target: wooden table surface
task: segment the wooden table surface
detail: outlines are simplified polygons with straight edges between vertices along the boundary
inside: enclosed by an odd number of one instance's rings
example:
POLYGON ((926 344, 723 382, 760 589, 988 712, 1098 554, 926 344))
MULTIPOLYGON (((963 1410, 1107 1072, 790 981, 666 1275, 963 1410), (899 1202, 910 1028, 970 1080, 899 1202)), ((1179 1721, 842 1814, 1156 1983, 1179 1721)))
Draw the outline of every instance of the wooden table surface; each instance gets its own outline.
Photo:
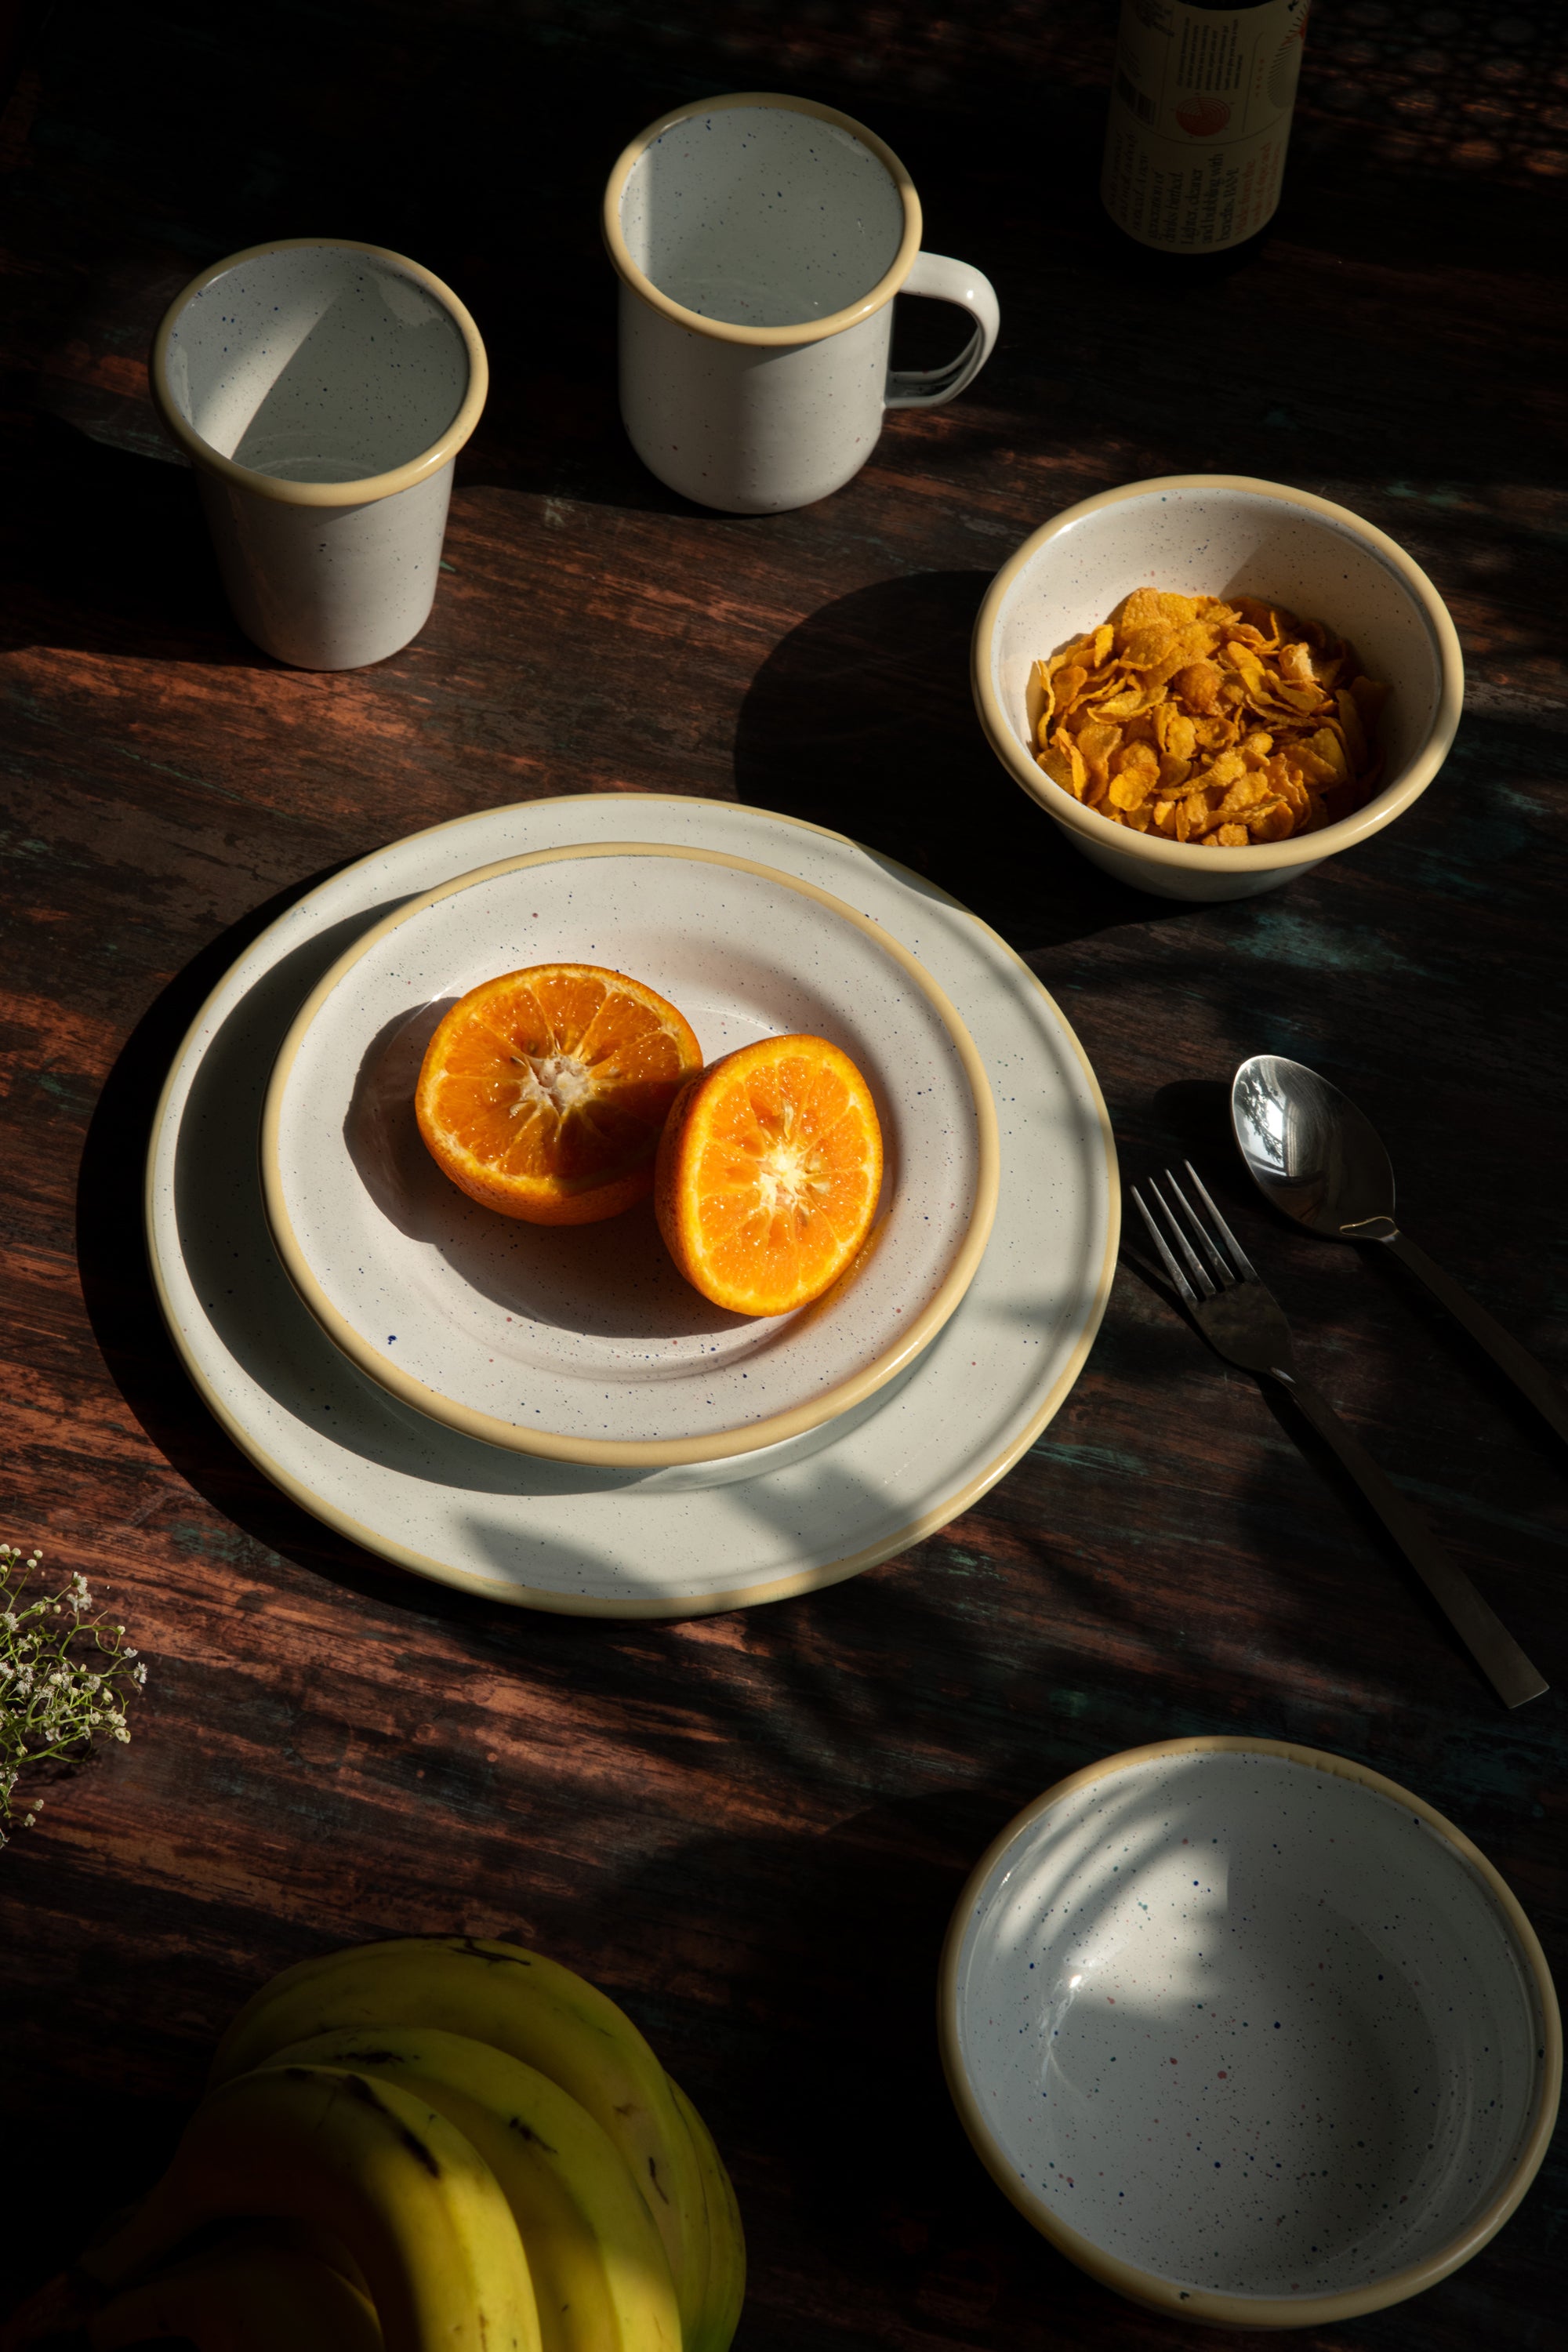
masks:
MULTIPOLYGON (((13 94, 1 125, 4 398, 5 1522, 110 1598, 152 1668, 133 1738, 56 1782, 41 1822, 0 1856, 0 2026, 7 2293, 30 2287, 162 2161, 233 2007, 272 1969, 337 1943, 406 1931, 509 1932, 579 1967, 622 2000, 710 2116, 739 2187, 753 2262, 741 2352, 1142 2346, 1179 2339, 1067 2266, 1001 2199, 963 2141, 942 2089, 931 2021, 939 1939, 966 1870, 1011 1812, 1065 1772, 1131 1744, 1205 1731, 1288 1737, 1373 1763, 1440 1807, 1491 1855, 1559 1956, 1563 1925, 1563 1700, 1503 1714, 1318 1448, 1124 1264, 1089 1367, 1047 1433, 980 1506, 910 1555, 817 1596, 689 1624, 618 1626, 509 1612, 409 1579, 327 1532, 265 1483, 207 1418, 159 1325, 140 1236, 140 1176, 156 1090, 193 1009, 246 942, 314 878, 399 834, 502 801, 586 791, 730 796, 840 827, 933 877, 995 923, 1057 996, 1100 1074, 1129 1180, 1192 1150, 1297 1322, 1305 1362, 1561 1685, 1568 1456, 1395 1265, 1288 1231, 1240 1188, 1222 1128, 1223 1083, 1247 1052, 1283 1049, 1336 1076, 1390 1141, 1409 1228, 1547 1361, 1568 1362, 1564 1169, 1563 237, 1568 74, 1563 15, 1525 0, 1504 15, 1322 1, 1314 11, 1284 205, 1260 253, 1194 285, 1128 263, 1101 231, 1095 193, 1114 9, 963 2, 947 15, 836 1, 276 1, 270 7, 66 1, 11 16, 13 94), (1444 777, 1394 828, 1278 895, 1205 911, 1125 892, 1079 859, 991 758, 969 705, 966 640, 986 578, 1026 531, 1103 485, 1209 467, 1284 479, 1350 504, 1404 541, 1449 600, 1469 665, 1466 719, 1444 777), (642 471, 619 429, 597 190, 624 140, 672 103, 748 86, 806 91, 870 121, 912 168, 932 245, 983 266, 1000 291, 1003 341, 977 386, 940 415, 895 416, 861 477, 821 507, 758 521, 695 510, 642 471), (321 230, 411 252, 462 293, 490 346, 492 398, 459 469, 436 612, 404 655, 357 675, 289 672, 252 650, 223 604, 189 474, 169 459, 146 398, 143 352, 167 299, 210 259, 258 240, 321 230)), ((1424 2352, 1552 2339, 1563 2174, 1551 2169, 1482 2255, 1420 2301, 1300 2341, 1424 2352)))

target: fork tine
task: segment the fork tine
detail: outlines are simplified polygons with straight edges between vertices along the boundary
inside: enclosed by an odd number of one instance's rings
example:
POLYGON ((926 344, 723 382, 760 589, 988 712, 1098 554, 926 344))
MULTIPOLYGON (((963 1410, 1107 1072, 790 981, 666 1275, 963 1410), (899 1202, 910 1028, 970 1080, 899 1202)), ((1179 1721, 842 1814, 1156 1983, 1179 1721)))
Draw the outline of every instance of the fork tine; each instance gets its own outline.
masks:
POLYGON ((1177 1291, 1187 1306, 1195 1309, 1197 1303, 1195 1295, 1178 1265, 1137 1189, 1133 1188, 1132 1196, 1151 1237, 1177 1291))
POLYGON ((1218 1228, 1244 1280, 1258 1282, 1259 1277, 1208 1193, 1192 1163, 1188 1160, 1185 1165, 1194 1184, 1218 1228))
POLYGON ((1237 1276, 1220 1251, 1217 1244, 1183 1192, 1173 1171, 1167 1171, 1165 1180, 1194 1233, 1215 1271, 1222 1287, 1235 1286, 1237 1276))
POLYGON ((1216 1294, 1216 1287, 1186 1238, 1180 1223, 1153 1181, 1150 1179, 1149 1189, 1167 1222, 1172 1234, 1186 1261, 1194 1279, 1205 1298, 1213 1298, 1216 1294))

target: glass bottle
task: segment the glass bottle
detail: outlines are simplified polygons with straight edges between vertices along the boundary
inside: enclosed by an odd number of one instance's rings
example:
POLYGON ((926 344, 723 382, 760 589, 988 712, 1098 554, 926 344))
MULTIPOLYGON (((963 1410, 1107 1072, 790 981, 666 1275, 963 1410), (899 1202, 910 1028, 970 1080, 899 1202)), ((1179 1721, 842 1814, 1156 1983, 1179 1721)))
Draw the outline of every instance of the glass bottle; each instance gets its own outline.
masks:
POLYGON ((1310 0, 1265 0, 1252 6, 1216 6, 1212 0, 1122 0, 1101 186, 1102 201, 1113 223, 1139 243, 1165 253, 1204 255, 1239 246, 1261 231, 1278 206, 1310 0))

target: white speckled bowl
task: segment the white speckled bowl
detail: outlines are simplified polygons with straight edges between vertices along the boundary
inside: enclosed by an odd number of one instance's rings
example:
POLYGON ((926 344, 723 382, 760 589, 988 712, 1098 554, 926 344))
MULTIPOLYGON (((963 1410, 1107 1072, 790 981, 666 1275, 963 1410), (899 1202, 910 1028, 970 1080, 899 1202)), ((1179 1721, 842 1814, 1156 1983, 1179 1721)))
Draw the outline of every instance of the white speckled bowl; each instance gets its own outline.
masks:
POLYGON ((911 1361, 954 1312, 978 1267, 995 1212, 998 1157, 995 1114, 981 1059, 951 1003, 912 955, 876 922, 812 885, 734 856, 647 844, 603 843, 540 851, 475 870, 397 908, 341 959, 307 999, 279 1054, 263 1113, 260 1166, 268 1219, 281 1259, 301 1297, 342 1353, 399 1400, 469 1437, 556 1461, 641 1469, 719 1461, 795 1438, 866 1400, 911 1361), (485 979, 535 963, 571 960, 610 965, 649 983, 686 1013, 709 1060, 770 1034, 817 1033, 847 1050, 869 1082, 883 1130, 887 1171, 878 1219, 858 1260, 823 1298, 784 1318, 746 1318, 711 1307, 679 1276, 658 1235, 650 1202, 597 1225, 547 1229, 504 1218, 470 1201, 439 1172, 416 1132, 412 1097, 426 1044, 449 1003, 485 979))
POLYGON ((1463 702, 1463 660, 1454 625, 1435 586, 1394 540, 1349 510, 1305 491, 1252 478, 1203 475, 1148 479, 1101 493, 1068 509, 1027 538, 995 577, 979 612, 972 647, 972 685, 981 723, 998 759, 1087 857, 1124 882, 1159 896, 1196 900, 1239 898, 1276 887, 1381 830, 1406 810, 1438 772, 1453 741, 1463 702), (1393 687, 1380 726, 1387 760, 1385 786, 1355 814, 1309 835, 1225 851, 1134 833, 1083 805, 1037 767, 1034 739, 1042 702, 1033 665, 1105 617, 1140 584, 1178 593, 1268 596, 1333 627, 1353 642, 1366 674, 1393 687))
POLYGON ((1212 2325, 1260 2327, 1329 2326, 1411 2296, 1465 2263, 1503 2225, 1531 2184, 1552 2132, 1562 2080, 1562 2032, 1553 1989, 1537 1938, 1499 1874, 1452 1824, 1394 1783, 1336 1756, 1261 1739, 1210 1738, 1130 1750, 1063 1780, 1009 1823, 976 1868, 957 1906, 943 1957, 939 2021, 949 2084, 970 2138, 1002 2189, 1061 2252, 1105 2284, 1149 2309, 1212 2325))

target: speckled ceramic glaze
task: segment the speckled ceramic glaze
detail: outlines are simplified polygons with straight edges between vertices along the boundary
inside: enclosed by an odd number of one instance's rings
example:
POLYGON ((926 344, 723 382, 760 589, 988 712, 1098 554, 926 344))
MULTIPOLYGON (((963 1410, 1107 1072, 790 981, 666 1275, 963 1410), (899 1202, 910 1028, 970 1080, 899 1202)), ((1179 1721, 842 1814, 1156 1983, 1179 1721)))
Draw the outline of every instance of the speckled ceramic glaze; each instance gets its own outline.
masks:
POLYGON ((174 1060, 158 1112, 147 1171, 147 1234, 158 1295, 183 1361, 224 1429, 265 1475, 323 1522, 403 1568, 509 1603, 616 1618, 685 1616, 779 1598, 847 1577, 903 1550, 973 1504, 1039 1434, 1071 1388, 1098 1326, 1115 1260, 1120 1213, 1114 1150, 1100 1094, 1070 1030, 1038 982, 1002 941, 938 892, 837 835, 742 806, 675 795, 548 797, 477 814, 381 849, 310 892, 249 946, 202 1010, 174 1060), (716 1464, 647 1470, 582 1466, 504 1452, 418 1413, 359 1371, 303 1306, 268 1241, 256 1140, 268 1075, 302 1001, 345 951, 400 906, 477 866, 546 848, 620 840, 634 823, 639 840, 752 858, 832 893, 901 940, 948 994, 974 1038, 996 1097, 1002 1164, 996 1222, 975 1279, 945 1328, 906 1371, 850 1412, 777 1447, 716 1464))
POLYGON ((1121 880, 1159 896, 1194 899, 1237 898, 1272 888, 1383 829, 1413 803, 1442 768, 1457 728, 1463 701, 1463 660, 1453 623, 1433 583, 1394 541, 1351 511, 1304 491, 1249 478, 1193 475, 1134 483, 1077 504, 1028 538, 996 576, 981 607, 973 644, 972 681, 980 720, 997 757, 1086 856, 1121 880), (1356 814, 1307 836, 1221 851, 1134 833, 1083 805, 1040 771, 1033 753, 1042 700, 1033 665, 1104 618, 1140 584, 1178 593, 1271 597, 1331 625, 1353 642, 1365 672, 1393 688, 1380 724, 1387 777, 1382 791, 1356 814))
POLYGON ((1266 1741, 1219 1738, 1133 1750, 1065 1780, 1011 1823, 979 1865, 956 1910, 942 1968, 942 2027, 950 2085, 976 2148, 1011 2199, 1076 2262, 1137 2302, 1196 2321, 1238 2326, 1321 2326, 1404 2299, 1458 2266, 1502 2224, 1530 2184, 1551 2135, 1561 2084, 1561 2025, 1538 1941, 1501 1879, 1454 1826, 1394 1784, 1336 1757, 1266 1741))
POLYGON ((921 205, 903 165, 878 137, 850 118, 808 100, 744 92, 663 116, 627 147, 608 180, 603 216, 606 245, 620 278, 620 398, 627 432, 645 464, 683 496, 725 511, 768 512, 806 505, 843 485, 867 462, 888 407, 941 404, 970 383, 994 347, 999 319, 994 292, 980 273, 942 256, 920 253, 921 205), (975 325, 961 357, 942 370, 889 372, 892 297, 900 290, 948 301, 970 312, 975 325))
POLYGON ((981 1059, 952 1005, 905 948, 847 906, 778 872, 714 856, 636 845, 588 845, 493 866, 439 887, 356 947, 308 999, 279 1055, 262 1123, 262 1183, 275 1244, 307 1305, 359 1367, 409 1404, 490 1444, 560 1460, 644 1467, 720 1459, 792 1438, 857 1404, 900 1372, 946 1322, 974 1276, 995 1213, 996 1119, 981 1059), (412 1098, 425 1046, 452 1002, 504 971, 560 961, 611 965, 654 987, 686 1014, 709 1061, 764 1037, 805 1031, 847 1050, 872 1088, 888 1171, 868 1244, 828 1295, 787 1317, 749 1318, 711 1307, 674 1268, 647 1202, 608 1223, 550 1230, 504 1218, 473 1202, 443 1177, 416 1132, 412 1098))
POLYGON ((435 594, 455 456, 477 423, 488 388, 485 353, 470 317, 448 289, 418 265, 380 248, 332 240, 292 240, 237 254, 201 275, 173 303, 156 335, 150 373, 163 422, 195 463, 226 589, 240 625, 265 650, 295 666, 324 669, 360 667, 394 654, 423 626, 435 594))

